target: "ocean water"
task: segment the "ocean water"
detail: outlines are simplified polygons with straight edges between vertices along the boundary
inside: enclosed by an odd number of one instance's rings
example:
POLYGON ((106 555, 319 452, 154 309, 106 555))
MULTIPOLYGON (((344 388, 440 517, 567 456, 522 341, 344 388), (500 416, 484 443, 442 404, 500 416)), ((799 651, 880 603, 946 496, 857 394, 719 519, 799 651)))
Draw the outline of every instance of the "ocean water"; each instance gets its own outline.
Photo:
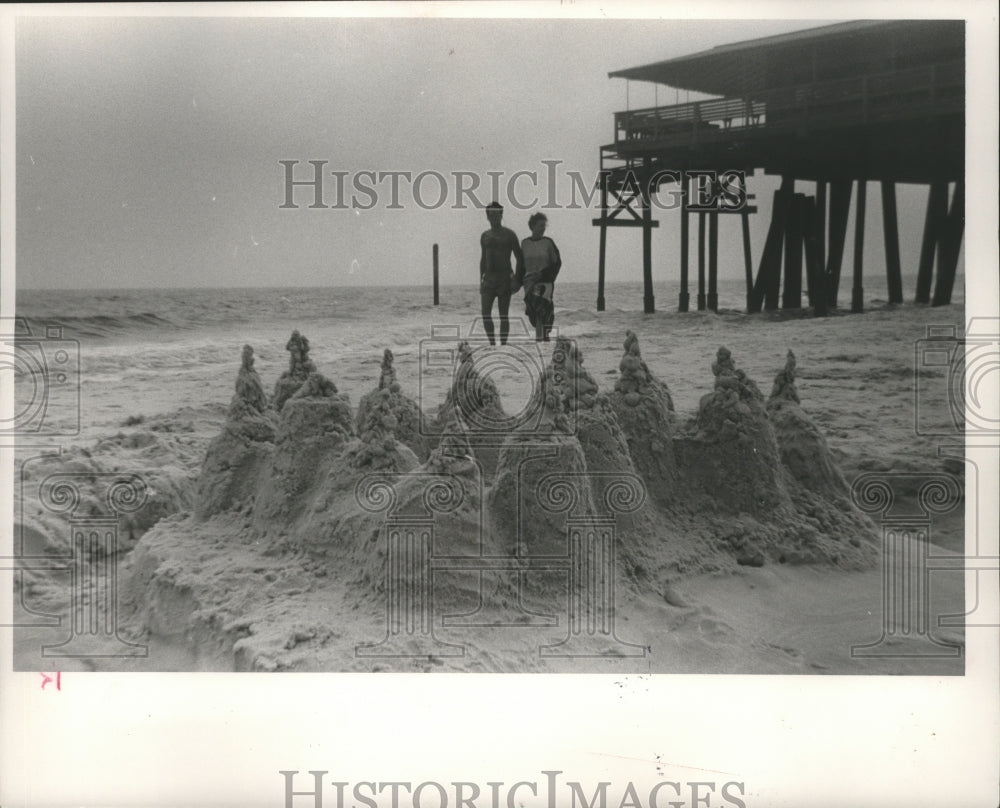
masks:
MULTIPOLYGON (((417 318, 433 321, 437 315, 478 313, 478 289, 473 285, 442 287, 439 306, 433 306, 431 287, 367 286, 178 289, 50 290, 26 289, 17 291, 17 315, 42 330, 47 326, 61 326, 69 338, 97 340, 121 338, 166 339, 196 330, 229 330, 285 322, 292 318, 301 323, 340 321, 350 328, 417 318)), ((574 317, 596 312, 597 281, 557 283, 555 312, 574 317)), ((607 311, 643 311, 642 282, 613 282, 606 284, 605 296, 607 311)), ((745 304, 745 282, 741 279, 719 279, 719 308, 742 310, 745 304)), ((679 288, 678 282, 653 283, 658 312, 676 311, 679 288)), ((866 302, 876 305, 884 303, 888 295, 884 274, 868 274, 864 279, 866 302)), ((841 279, 840 305, 850 304, 850 278, 841 279)), ((903 276, 905 297, 912 300, 916 276, 903 276)), ((523 313, 519 294, 511 303, 512 317, 523 313)), ((962 302, 963 276, 956 280, 955 302, 962 302)), ((693 307, 697 290, 695 281, 689 287, 693 307)))

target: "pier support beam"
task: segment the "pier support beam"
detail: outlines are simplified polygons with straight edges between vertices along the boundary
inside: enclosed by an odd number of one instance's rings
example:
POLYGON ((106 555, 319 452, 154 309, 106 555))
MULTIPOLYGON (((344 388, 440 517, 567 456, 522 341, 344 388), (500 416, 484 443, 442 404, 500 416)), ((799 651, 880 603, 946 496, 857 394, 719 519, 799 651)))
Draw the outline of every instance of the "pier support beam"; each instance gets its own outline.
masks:
POLYGON ((785 235, 785 265, 784 292, 782 302, 782 308, 801 308, 803 233, 802 220, 802 211, 804 195, 798 192, 792 196, 791 205, 788 211, 785 235))
POLYGON ((858 313, 864 311, 863 268, 863 256, 866 198, 866 180, 860 178, 857 182, 857 196, 854 247, 853 281, 852 294, 852 312, 858 313))
POLYGON ((932 183, 929 190, 923 237, 919 263, 915 303, 930 303, 935 253, 943 223, 947 216, 948 196, 948 183, 943 181, 932 183))
POLYGON ((882 180, 881 185, 884 240, 885 244, 888 293, 888 300, 890 304, 903 303, 903 297, 901 272, 895 182, 882 180))
POLYGON ((828 306, 837 308, 841 269, 844 252, 852 191, 852 183, 848 181, 838 181, 831 184, 830 197, 829 249, 826 259, 825 275, 828 306))
POLYGON ((606 221, 608 216, 607 198, 608 194, 607 183, 607 175, 602 172, 600 182, 601 204, 601 215, 599 251, 598 284, 598 292, 596 306, 598 312, 605 311, 605 298, 604 294, 605 280, 607 229, 606 221))
POLYGON ((678 307, 678 312, 687 312, 689 308, 689 293, 688 289, 689 281, 689 229, 690 215, 687 209, 687 193, 686 188, 682 188, 682 201, 680 214, 681 218, 680 243, 680 289, 678 307))
POLYGON ((718 271, 718 212, 709 212, 709 250, 708 273, 708 285, 707 308, 714 312, 718 312, 718 285, 717 281, 718 271))
POLYGON ((741 213, 741 222, 743 246, 745 268, 746 284, 746 307, 749 314, 753 309, 753 270, 749 223, 749 215, 745 208, 741 213))
POLYGON ((652 281, 651 244, 652 220, 650 193, 647 185, 642 191, 642 222, 643 244, 643 272, 644 294, 644 313, 650 314, 655 312, 655 308, 652 281))
POLYGON ((936 306, 950 304, 964 229, 964 179, 959 179, 956 183, 952 199, 951 208, 944 225, 938 245, 938 268, 932 305, 936 306))
POLYGON ((804 239, 807 284, 809 300, 816 316, 825 316, 827 312, 827 301, 825 291, 823 262, 820 241, 820 233, 823 224, 816 222, 820 217, 818 213, 818 207, 812 198, 807 197, 803 199, 802 220, 804 239))
POLYGON ((779 191, 774 192, 771 221, 763 250, 756 280, 752 292, 750 312, 760 312, 762 304, 769 310, 777 309, 780 283, 781 259, 787 209, 789 205, 789 197, 795 182, 786 176, 779 191))
POLYGON ((827 204, 827 185, 826 181, 817 181, 816 187, 815 208, 815 221, 816 243, 818 251, 818 256, 821 266, 825 266, 826 254, 827 204))
POLYGON ((706 307, 706 291, 705 286, 706 276, 706 223, 705 218, 707 214, 702 211, 698 211, 698 277, 697 310, 704 311, 706 307))

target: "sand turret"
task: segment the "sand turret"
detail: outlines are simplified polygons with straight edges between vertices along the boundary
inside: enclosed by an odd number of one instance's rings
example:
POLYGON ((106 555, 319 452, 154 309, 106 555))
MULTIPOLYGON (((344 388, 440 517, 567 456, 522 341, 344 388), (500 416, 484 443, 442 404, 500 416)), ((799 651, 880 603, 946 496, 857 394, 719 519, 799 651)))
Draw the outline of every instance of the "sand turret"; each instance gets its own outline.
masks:
POLYGON ((309 340, 294 329, 285 347, 289 354, 289 369, 281 375, 276 384, 273 399, 274 409, 280 412, 286 402, 306 381, 311 373, 316 372, 316 366, 308 356, 310 348, 309 340))
POLYGON ((308 357, 309 341, 296 330, 286 346, 291 354, 289 371, 283 374, 276 387, 275 403, 281 402, 272 461, 258 497, 256 515, 264 521, 290 513, 308 492, 322 485, 330 464, 342 453, 355 433, 352 409, 347 395, 339 393, 335 384, 319 372, 308 357))
POLYGON ((394 419, 393 436, 412 450, 419 460, 426 461, 432 446, 428 424, 417 402, 403 394, 401 386, 398 382, 393 364, 394 358, 392 351, 385 348, 383 355, 379 383, 377 388, 363 396, 359 403, 356 420, 357 432, 362 433, 371 410, 385 399, 394 419))
POLYGON ((234 393, 222 431, 209 445, 197 484, 195 512, 201 518, 226 510, 239 503, 254 499, 259 482, 262 469, 266 467, 274 447, 275 430, 274 413, 268 406, 263 384, 254 368, 254 352, 252 346, 244 345, 234 393))
POLYGON ((767 415, 764 399, 757 386, 743 371, 737 368, 730 351, 720 346, 711 367, 714 378, 714 390, 702 397, 694 424, 695 434, 675 441, 684 479, 696 497, 709 497, 721 510, 754 514, 766 519, 779 518, 792 507, 784 483, 775 434, 767 415))
POLYGON ((672 438, 674 433, 672 410, 673 405, 667 386, 652 374, 642 359, 636 334, 627 330, 624 345, 624 353, 619 365, 620 374, 609 400, 628 443, 629 453, 636 470, 642 475, 651 494, 662 506, 671 507, 675 504, 673 492, 677 481, 677 465, 672 438))
POLYGON ((795 384, 796 360, 794 353, 788 350, 785 368, 776 375, 771 395, 766 406, 767 412, 773 426, 780 451, 781 460, 797 483, 811 490, 829 497, 846 496, 848 487, 841 473, 834 462, 825 438, 814 422, 803 409, 795 384))

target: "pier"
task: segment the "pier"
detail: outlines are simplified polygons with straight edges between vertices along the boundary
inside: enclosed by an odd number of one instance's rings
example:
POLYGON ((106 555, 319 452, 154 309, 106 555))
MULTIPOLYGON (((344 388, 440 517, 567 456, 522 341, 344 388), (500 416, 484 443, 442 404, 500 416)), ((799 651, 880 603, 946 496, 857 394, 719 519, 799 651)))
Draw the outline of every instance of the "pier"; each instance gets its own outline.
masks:
POLYGON ((747 312, 801 307, 804 271, 808 303, 819 316, 838 306, 848 218, 854 196, 855 230, 851 284, 851 310, 863 311, 864 214, 869 183, 877 183, 881 194, 889 303, 904 302, 896 204, 896 183, 927 185, 928 197, 914 302, 941 305, 950 303, 964 230, 965 36, 963 20, 897 20, 848 22, 726 45, 690 55, 612 72, 608 76, 716 97, 614 113, 614 142, 601 147, 601 215, 592 222, 600 228, 597 310, 603 311, 608 227, 642 228, 644 312, 654 312, 652 233, 658 222, 653 197, 665 186, 679 202, 680 222, 678 311, 689 310, 690 216, 698 216, 697 309, 717 310, 718 215, 741 216, 747 312), (704 178, 738 172, 747 178, 745 193, 758 172, 782 177, 774 196, 766 239, 754 264, 748 218, 757 211, 748 192, 738 208, 704 178))

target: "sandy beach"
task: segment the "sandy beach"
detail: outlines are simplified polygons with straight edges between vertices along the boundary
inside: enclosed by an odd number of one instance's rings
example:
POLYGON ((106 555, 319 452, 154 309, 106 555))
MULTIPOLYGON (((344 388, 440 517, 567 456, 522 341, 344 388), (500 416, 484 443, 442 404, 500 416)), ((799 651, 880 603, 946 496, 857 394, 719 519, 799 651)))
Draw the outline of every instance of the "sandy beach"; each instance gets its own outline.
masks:
MULTIPOLYGON (((148 648, 148 655, 64 660, 62 666, 107 670, 225 670, 923 674, 962 674, 962 630, 937 625, 938 616, 964 612, 964 580, 958 572, 937 571, 928 576, 929 627, 903 634, 904 612, 888 613, 883 601, 885 565, 909 564, 918 555, 898 544, 885 561, 881 513, 861 513, 849 489, 863 474, 888 481, 898 502, 915 503, 920 480, 946 475, 961 493, 966 465, 946 434, 917 434, 921 419, 947 427, 947 395, 939 369, 915 367, 928 326, 961 325, 961 307, 888 306, 876 298, 867 312, 815 318, 806 310, 747 315, 737 311, 643 314, 616 308, 598 315, 584 303, 590 289, 567 286, 555 318, 562 344, 517 340, 505 349, 477 347, 473 295, 457 291, 444 312, 416 304, 379 324, 281 313, 267 321, 163 332, 138 350, 128 335, 81 340, 81 410, 87 414, 77 442, 59 457, 21 455, 23 551, 27 556, 67 553, 67 523, 32 499, 46 475, 136 473, 149 489, 145 506, 119 519, 116 571, 119 590, 118 635, 148 648), (396 417, 385 435, 358 415, 358 407, 375 408, 384 348, 392 350, 395 398, 415 400, 428 423, 441 422, 456 368, 427 366, 426 343, 434 321, 454 323, 475 348, 470 359, 508 414, 528 411, 539 383, 517 356, 534 356, 552 374, 553 348, 572 346, 582 421, 540 439, 561 459, 541 463, 536 474, 575 467, 591 484, 614 472, 645 483, 645 504, 614 522, 613 609, 576 614, 612 620, 611 647, 581 656, 548 653, 572 634, 572 580, 564 516, 548 514, 523 522, 535 496, 507 489, 516 449, 516 433, 442 457, 438 433, 412 451, 394 434, 388 459, 361 458, 374 429, 380 441, 403 428, 396 417), (366 473, 388 471, 406 480, 452 471, 466 452, 477 458, 472 471, 458 469, 469 498, 457 512, 438 518, 430 633, 401 633, 412 642, 402 655, 360 652, 394 631, 388 601, 387 514, 359 509, 354 486, 366 473), (299 426, 270 409, 261 456, 252 462, 222 439, 235 424, 231 405, 244 343, 253 344, 258 378, 269 400, 288 361, 289 324, 308 338, 315 369, 337 389, 294 398, 299 426), (740 378, 760 393, 744 416, 778 433, 781 459, 756 442, 776 439, 737 426, 752 455, 745 465, 712 429, 719 388, 712 367, 724 345, 740 378), (652 384, 666 384, 668 407, 645 386, 638 411, 656 400, 674 453, 637 434, 655 413, 631 418, 622 385, 626 332, 633 331, 652 384), (767 399, 791 349, 794 353, 794 426, 767 399), (455 562, 457 556, 524 559, 534 554, 564 558, 536 572, 455 562), (771 476, 772 505, 737 504, 740 489, 771 476), (888 652, 866 657, 859 649, 889 632, 888 652), (826 463, 830 480, 807 478, 826 463), (455 619, 476 610, 478 592, 481 620, 455 619), (292 474, 302 490, 283 488, 292 474), (225 492, 214 476, 228 473, 225 492), (315 439, 301 434, 320 423, 315 439)), ((69 573, 24 571, 23 606, 39 614, 66 615, 70 600, 69 573)), ((926 518, 931 557, 961 554, 965 538, 962 496, 926 518)), ((16 665, 37 670, 41 645, 61 642, 66 626, 18 629, 16 665)), ((416 583, 403 574, 407 595, 419 599, 416 583)))

